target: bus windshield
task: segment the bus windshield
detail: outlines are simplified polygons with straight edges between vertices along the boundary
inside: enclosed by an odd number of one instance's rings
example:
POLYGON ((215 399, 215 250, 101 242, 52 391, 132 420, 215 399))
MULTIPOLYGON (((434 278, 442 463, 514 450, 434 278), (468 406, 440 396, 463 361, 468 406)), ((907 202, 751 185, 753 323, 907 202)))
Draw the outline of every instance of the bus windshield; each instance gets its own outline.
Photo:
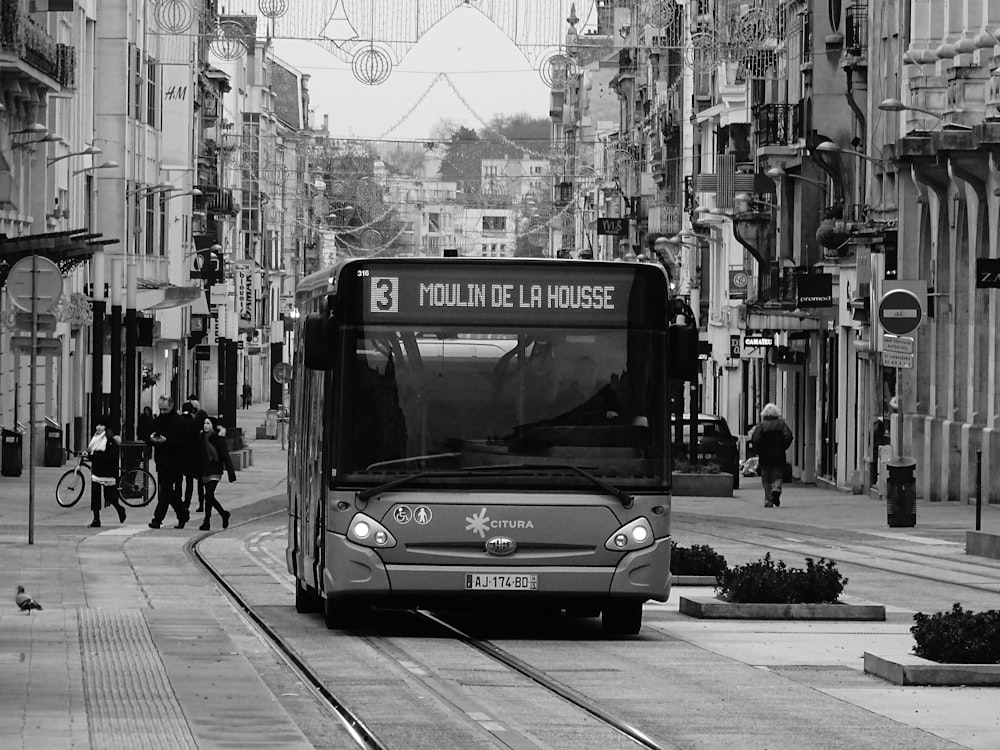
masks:
MULTIPOLYGON (((471 467, 532 464, 540 481, 546 481, 546 464, 552 465, 550 481, 565 481, 567 463, 614 482, 616 486, 655 491, 665 487, 667 418, 664 332, 634 328, 587 328, 426 325, 408 327, 365 324, 346 328, 344 367, 339 374, 341 410, 337 474, 339 480, 369 484, 419 472, 433 473, 471 467)), ((487 481, 472 473, 457 483, 487 481)))

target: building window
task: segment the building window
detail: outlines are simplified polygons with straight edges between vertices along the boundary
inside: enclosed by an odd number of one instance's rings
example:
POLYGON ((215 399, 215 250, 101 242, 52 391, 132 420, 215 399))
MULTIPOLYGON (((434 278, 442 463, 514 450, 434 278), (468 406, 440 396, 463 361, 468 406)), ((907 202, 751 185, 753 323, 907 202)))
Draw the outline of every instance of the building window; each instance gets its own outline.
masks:
MULTIPOLYGON (((167 223, 166 200, 158 200, 159 226, 159 255, 166 256, 167 230, 167 223)), ((188 237, 186 221, 187 217, 185 215, 185 224, 183 228, 182 235, 183 241, 186 241, 188 237)))
POLYGON ((440 213, 428 213, 428 220, 429 232, 441 232, 440 213))
POLYGON ((158 114, 158 109, 159 97, 157 87, 157 67, 155 62, 151 59, 147 59, 147 81, 146 86, 147 96, 146 109, 147 123, 152 127, 156 129, 160 129, 160 122, 158 114))
POLYGON ((143 74, 142 57, 141 52, 138 47, 134 45, 130 45, 129 53, 129 73, 131 81, 130 95, 132 100, 130 103, 130 113, 134 119, 141 121, 143 113, 143 74))
POLYGON ((506 216, 483 216, 483 231, 505 231, 506 225, 506 216))
POLYGON ((157 194, 151 193, 145 197, 145 220, 144 224, 145 242, 145 251, 146 255, 151 256, 155 254, 155 224, 156 206, 157 194))

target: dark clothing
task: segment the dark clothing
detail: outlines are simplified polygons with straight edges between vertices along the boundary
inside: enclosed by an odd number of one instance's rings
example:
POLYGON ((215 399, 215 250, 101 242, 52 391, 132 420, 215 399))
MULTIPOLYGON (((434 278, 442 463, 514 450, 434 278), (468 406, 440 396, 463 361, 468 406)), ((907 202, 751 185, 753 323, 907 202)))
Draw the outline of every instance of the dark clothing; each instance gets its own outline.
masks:
POLYGON ((778 417, 764 418, 754 429, 751 435, 750 441, 757 453, 762 474, 765 467, 784 467, 786 463, 785 451, 793 441, 792 433, 784 420, 778 417))
POLYGON ((185 452, 185 436, 183 419, 175 410, 159 415, 153 420, 152 434, 158 434, 167 440, 163 443, 154 443, 151 439, 147 439, 154 447, 154 457, 157 472, 164 471, 181 473, 183 469, 183 464, 185 452))
MULTIPOLYGON (((202 431, 203 417, 199 418, 199 414, 183 414, 180 420, 180 426, 183 443, 183 449, 184 453, 182 471, 186 478, 193 478, 200 477, 200 440, 202 431)), ((186 493, 189 500, 191 493, 186 493)))
POLYGON ((158 462, 157 467, 157 482, 158 486, 157 501, 152 522, 155 527, 159 527, 166 515, 168 508, 172 508, 176 515, 179 525, 186 524, 190 515, 189 510, 184 506, 181 495, 183 478, 180 470, 171 468, 161 469, 158 462))
POLYGON ((141 413, 138 419, 137 430, 137 439, 140 441, 148 441, 149 435, 151 434, 153 427, 154 417, 145 413, 141 413))
POLYGON ((119 479, 119 465, 120 449, 113 436, 109 433, 105 433, 107 437, 105 449, 90 454, 92 474, 95 477, 103 477, 115 479, 119 479))
POLYGON ((202 433, 201 444, 201 468, 200 475, 206 482, 211 478, 220 479, 225 469, 230 481, 235 481, 235 470, 223 437, 216 433, 208 434, 202 433))
POLYGON ((223 436, 217 432, 203 433, 199 442, 201 449, 201 473, 205 494, 205 514, 203 528, 207 528, 214 508, 224 520, 224 526, 228 525, 229 514, 223 507, 216 498, 215 492, 223 471, 227 473, 229 481, 233 483, 236 479, 236 473, 223 436))
POLYGON ((242 408, 246 409, 250 406, 252 398, 252 390, 250 384, 244 383, 242 390, 242 408))
POLYGON ((205 489, 203 479, 199 476, 185 474, 184 501, 185 506, 190 506, 194 493, 195 486, 197 486, 198 506, 197 510, 202 510, 204 506, 205 489))
POLYGON ((99 526, 102 507, 115 506, 120 521, 124 521, 125 512, 122 506, 117 486, 117 481, 120 476, 119 470, 120 448, 111 431, 105 431, 105 448, 90 453, 92 481, 91 502, 91 508, 93 516, 93 525, 99 526), (116 481, 113 483, 99 482, 99 479, 116 481))

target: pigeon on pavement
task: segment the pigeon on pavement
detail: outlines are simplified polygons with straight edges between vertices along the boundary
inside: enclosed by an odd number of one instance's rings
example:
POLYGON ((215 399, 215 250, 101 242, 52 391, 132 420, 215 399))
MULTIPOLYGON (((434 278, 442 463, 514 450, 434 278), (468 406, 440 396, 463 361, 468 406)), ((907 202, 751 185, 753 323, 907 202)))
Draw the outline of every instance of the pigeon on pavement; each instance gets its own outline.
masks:
POLYGON ((16 590, 15 601, 19 609, 24 612, 29 613, 34 609, 42 610, 42 606, 33 598, 29 594, 25 593, 24 586, 18 585, 16 590))

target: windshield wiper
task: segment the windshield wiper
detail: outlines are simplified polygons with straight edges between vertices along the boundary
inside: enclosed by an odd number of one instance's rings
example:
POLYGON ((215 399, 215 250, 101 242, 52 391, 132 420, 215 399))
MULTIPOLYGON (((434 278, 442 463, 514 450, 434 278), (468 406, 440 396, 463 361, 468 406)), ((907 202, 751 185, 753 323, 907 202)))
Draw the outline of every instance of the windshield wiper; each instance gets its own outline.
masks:
POLYGON ((635 501, 633 496, 579 467, 572 464, 528 463, 514 464, 482 465, 447 471, 425 471, 407 475, 357 493, 356 497, 358 501, 365 502, 376 496, 419 478, 430 476, 442 477, 476 473, 489 473, 498 471, 552 469, 570 470, 594 484, 608 494, 618 499, 624 508, 630 509, 635 501))
POLYGON ((633 496, 594 475, 580 467, 572 464, 538 463, 521 463, 523 464, 491 465, 485 465, 470 467, 462 471, 477 472, 487 472, 503 470, 569 469, 589 481, 620 501, 625 509, 631 508, 634 502, 633 496))

